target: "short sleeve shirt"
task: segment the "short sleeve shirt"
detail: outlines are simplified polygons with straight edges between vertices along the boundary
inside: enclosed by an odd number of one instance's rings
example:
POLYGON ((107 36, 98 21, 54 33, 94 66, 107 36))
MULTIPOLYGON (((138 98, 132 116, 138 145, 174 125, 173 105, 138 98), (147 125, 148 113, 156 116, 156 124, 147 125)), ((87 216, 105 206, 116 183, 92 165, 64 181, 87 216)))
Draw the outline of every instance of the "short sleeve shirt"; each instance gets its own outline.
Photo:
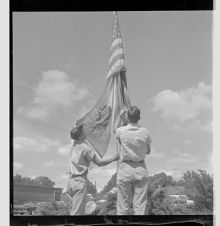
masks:
POLYGON ((127 124, 129 125, 123 126, 121 127, 116 130, 116 138, 120 140, 121 146, 121 160, 128 161, 140 161, 144 160, 148 149, 147 150, 147 145, 151 143, 152 142, 149 133, 147 129, 138 125, 133 125, 127 124))
POLYGON ((87 175, 88 171, 88 168, 95 155, 94 151, 92 151, 90 147, 87 145, 83 143, 79 144, 76 144, 74 141, 71 151, 69 161, 70 172, 71 176, 78 176, 87 175))

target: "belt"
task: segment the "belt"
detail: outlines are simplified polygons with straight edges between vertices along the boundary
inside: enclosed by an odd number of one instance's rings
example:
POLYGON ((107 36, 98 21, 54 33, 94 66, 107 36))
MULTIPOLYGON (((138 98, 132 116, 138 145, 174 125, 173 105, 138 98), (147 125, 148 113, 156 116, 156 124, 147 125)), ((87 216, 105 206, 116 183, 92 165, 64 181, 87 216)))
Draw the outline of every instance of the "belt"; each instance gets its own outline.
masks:
POLYGON ((87 179, 87 174, 83 174, 81 175, 70 175, 69 179, 70 177, 70 179, 77 178, 81 177, 87 179))
POLYGON ((129 160, 123 160, 121 161, 126 163, 126 162, 130 163, 128 162, 133 163, 144 163, 144 160, 139 161, 129 160))

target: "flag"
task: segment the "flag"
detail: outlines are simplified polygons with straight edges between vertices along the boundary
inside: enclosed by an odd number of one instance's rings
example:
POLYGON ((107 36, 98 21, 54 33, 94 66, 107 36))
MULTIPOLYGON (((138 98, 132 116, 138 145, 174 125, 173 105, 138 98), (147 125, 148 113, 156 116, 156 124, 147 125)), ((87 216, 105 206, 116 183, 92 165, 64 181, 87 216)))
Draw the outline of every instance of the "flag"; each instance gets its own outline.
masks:
POLYGON ((125 119, 125 111, 130 107, 130 103, 127 91, 127 87, 126 72, 124 52, 121 34, 119 25, 119 21, 117 12, 114 12, 114 22, 113 31, 112 42, 110 50, 110 56, 108 64, 108 69, 107 74, 106 85, 103 93, 95 105, 85 116, 78 120, 77 119, 76 125, 83 124, 86 135, 86 141, 97 153, 101 157, 103 157, 107 150, 110 137, 111 133, 115 133, 116 129, 124 123, 125 119))
POLYGON ((113 80, 114 84, 113 89, 113 107, 112 126, 113 132, 115 132, 117 128, 123 124, 123 118, 121 118, 125 115, 122 115, 126 109, 130 106, 130 103, 127 91, 127 86, 126 71, 125 60, 124 51, 121 33, 119 24, 118 13, 114 11, 114 23, 113 30, 112 43, 110 51, 110 58, 108 63, 108 67, 107 80, 113 80))

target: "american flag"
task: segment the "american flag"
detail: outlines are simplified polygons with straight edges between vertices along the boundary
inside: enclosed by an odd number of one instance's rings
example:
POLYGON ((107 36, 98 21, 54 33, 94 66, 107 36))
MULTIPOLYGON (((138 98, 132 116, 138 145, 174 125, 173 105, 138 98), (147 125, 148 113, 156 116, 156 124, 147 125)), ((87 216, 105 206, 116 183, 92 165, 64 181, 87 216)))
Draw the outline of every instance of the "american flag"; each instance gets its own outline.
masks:
POLYGON ((106 85, 103 93, 98 100, 94 107, 83 117, 76 122, 77 125, 83 124, 86 135, 86 141, 96 152, 100 157, 103 157, 107 150, 110 137, 112 133, 114 133, 119 126, 123 125, 124 115, 125 110, 130 106, 130 103, 127 92, 126 71, 125 65, 124 54, 121 35, 119 25, 118 15, 117 12, 114 12, 113 38, 110 50, 110 59, 109 59, 107 76, 106 85))
POLYGON ((111 127, 113 132, 115 132, 117 128, 123 124, 122 117, 121 113, 130 106, 130 102, 127 91, 126 69, 124 52, 122 38, 120 30, 119 20, 118 13, 115 11, 113 12, 114 16, 114 22, 113 29, 112 42, 110 50, 110 58, 108 64, 107 82, 111 77, 114 82, 113 93, 113 101, 112 105, 113 109, 113 114, 112 125, 111 127))
POLYGON ((113 75, 121 70, 125 69, 125 60, 123 46, 122 40, 119 23, 118 14, 117 12, 114 12, 114 20, 112 42, 110 53, 110 57, 108 65, 108 69, 107 78, 108 79, 113 75))

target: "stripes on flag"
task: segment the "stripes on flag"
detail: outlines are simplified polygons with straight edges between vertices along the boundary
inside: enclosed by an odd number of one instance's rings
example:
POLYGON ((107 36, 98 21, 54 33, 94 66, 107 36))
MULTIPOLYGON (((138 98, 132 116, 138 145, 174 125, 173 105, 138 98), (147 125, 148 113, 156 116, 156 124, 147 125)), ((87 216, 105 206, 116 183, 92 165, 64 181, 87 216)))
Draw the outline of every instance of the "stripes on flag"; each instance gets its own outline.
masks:
POLYGON ((111 47, 111 52, 116 45, 120 45, 121 44, 122 46, 122 39, 121 38, 117 38, 113 40, 111 47))
POLYGON ((115 61, 116 56, 117 57, 120 59, 119 57, 122 57, 123 55, 123 49, 121 48, 116 49, 113 53, 112 53, 110 58, 109 61, 109 65, 113 62, 113 58, 115 61))
POLYGON ((118 59, 114 64, 114 66, 113 64, 107 75, 107 79, 114 74, 119 71, 124 67, 125 69, 125 64, 123 63, 125 63, 124 59, 118 59))
POLYGON ((108 79, 123 68, 124 68, 125 71, 125 60, 123 47, 119 24, 117 12, 114 12, 115 20, 114 19, 113 33, 113 37, 112 41, 110 57, 108 65, 107 79, 108 79))

